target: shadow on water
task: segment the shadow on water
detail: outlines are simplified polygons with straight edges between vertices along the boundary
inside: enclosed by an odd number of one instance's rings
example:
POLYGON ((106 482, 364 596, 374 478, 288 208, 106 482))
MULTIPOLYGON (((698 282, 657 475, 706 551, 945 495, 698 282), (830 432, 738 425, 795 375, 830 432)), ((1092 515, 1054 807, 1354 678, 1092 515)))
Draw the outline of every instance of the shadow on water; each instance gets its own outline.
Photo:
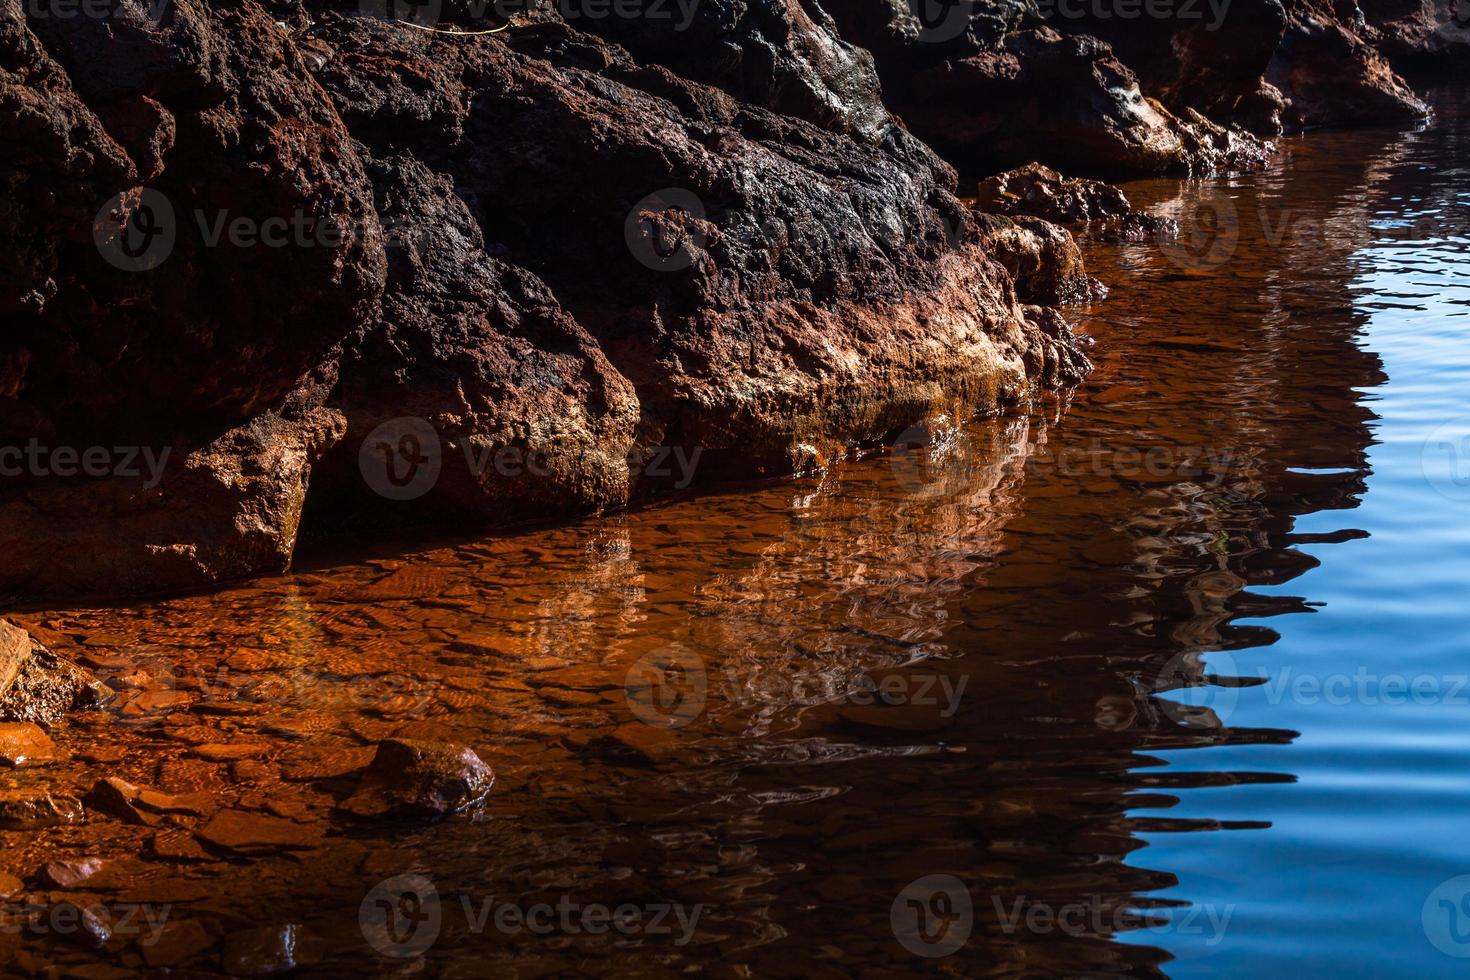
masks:
MULTIPOLYGON (((100 900, 162 903, 216 935, 250 924, 301 922, 322 975, 428 969, 431 976, 708 973, 719 976, 883 976, 928 969, 960 975, 1164 975, 1180 939, 1223 930, 1217 911, 1193 906, 1172 872, 1151 869, 1146 839, 1168 833, 1258 833, 1271 820, 1170 815, 1190 790, 1292 783, 1288 770, 1173 765, 1178 750, 1293 744, 1293 729, 1230 723, 1235 703, 1261 680, 1218 669, 1219 653, 1272 646, 1271 617, 1314 612, 1311 601, 1279 592, 1360 530, 1297 532, 1302 516, 1357 508, 1368 487, 1381 359, 1361 346, 1366 319, 1354 260, 1395 198, 1428 193, 1434 178, 1400 165, 1409 155, 1447 154, 1464 138, 1454 114, 1421 135, 1366 131, 1292 141, 1268 174, 1200 184, 1152 182, 1128 188, 1135 201, 1182 218, 1181 246, 1092 246, 1090 264, 1114 291, 1077 318, 1098 343, 1099 370, 1083 389, 1022 417, 981 421, 813 479, 551 529, 336 565, 201 596, 30 614, 25 624, 125 682, 119 703, 58 735, 79 757, 44 778, 81 793, 98 769, 174 793, 207 790, 221 806, 291 824, 290 841, 184 847, 164 829, 95 820, 38 834, 0 831, 5 867, 22 875, 57 857, 105 856, 110 870, 93 884, 100 900), (500 775, 483 814, 428 827, 362 828, 333 813, 377 739, 407 734, 472 745, 500 775), (373 932, 374 886, 412 874, 434 916, 373 932), (637 913, 630 929, 593 927, 592 907, 637 913), (254 746, 236 759, 197 750, 215 742, 254 746)), ((32 935, 0 929, 0 954, 31 948, 32 935)), ((90 952, 47 948, 57 962, 87 962, 90 952)))

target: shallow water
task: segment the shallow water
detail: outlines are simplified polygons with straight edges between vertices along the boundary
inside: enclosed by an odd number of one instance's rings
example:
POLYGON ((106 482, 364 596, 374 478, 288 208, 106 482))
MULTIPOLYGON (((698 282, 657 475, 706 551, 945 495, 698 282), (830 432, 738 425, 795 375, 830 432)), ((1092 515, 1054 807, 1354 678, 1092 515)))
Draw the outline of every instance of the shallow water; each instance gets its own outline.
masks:
POLYGON ((1184 222, 1181 245, 1091 246, 1090 265, 1113 293, 1073 317, 1096 342, 1097 372, 1080 390, 1016 416, 906 437, 894 451, 803 482, 761 486, 557 529, 434 547, 383 542, 375 557, 317 558, 295 574, 201 595, 116 607, 32 611, 17 618, 123 687, 119 701, 55 734, 74 762, 0 774, 0 786, 45 786, 79 795, 104 774, 178 793, 209 789, 213 806, 271 817, 278 841, 231 854, 191 836, 210 816, 135 828, 94 812, 84 824, 0 834, 0 864, 32 887, 5 905, 0 958, 17 975, 50 963, 218 967, 222 937, 248 926, 300 923, 309 975, 547 976, 578 973, 881 976, 932 970, 959 975, 1458 976, 1470 951, 1470 801, 1470 665, 1465 512, 1470 499, 1470 290, 1459 264, 1470 235, 1470 120, 1447 94, 1435 123, 1416 132, 1365 131, 1292 140, 1268 173, 1224 182, 1133 184, 1130 196, 1184 222), (499 775, 483 813, 431 826, 358 827, 332 812, 379 740, 397 733, 472 745, 499 775), (32 879, 43 862, 92 856, 105 866, 65 896, 117 918, 104 953, 82 951, 44 911, 60 896, 32 879), (120 925, 130 906, 172 923, 162 943, 144 915, 120 925), (204 925, 198 951, 179 957, 189 920, 204 925))

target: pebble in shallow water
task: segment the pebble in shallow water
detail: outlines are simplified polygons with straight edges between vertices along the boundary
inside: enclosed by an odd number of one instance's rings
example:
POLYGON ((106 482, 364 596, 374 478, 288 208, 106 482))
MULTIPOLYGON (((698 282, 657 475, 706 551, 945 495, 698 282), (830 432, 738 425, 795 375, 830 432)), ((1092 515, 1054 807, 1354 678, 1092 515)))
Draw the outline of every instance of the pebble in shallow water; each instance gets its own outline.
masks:
POLYGON ((494 784, 495 774, 473 750, 453 743, 405 739, 389 739, 380 743, 372 762, 364 773, 357 789, 340 807, 344 812, 360 818, 439 818, 467 811, 482 805, 494 784))
POLYGON ((13 768, 45 765, 66 761, 70 755, 57 746, 37 725, 28 723, 0 723, 0 765, 13 768))

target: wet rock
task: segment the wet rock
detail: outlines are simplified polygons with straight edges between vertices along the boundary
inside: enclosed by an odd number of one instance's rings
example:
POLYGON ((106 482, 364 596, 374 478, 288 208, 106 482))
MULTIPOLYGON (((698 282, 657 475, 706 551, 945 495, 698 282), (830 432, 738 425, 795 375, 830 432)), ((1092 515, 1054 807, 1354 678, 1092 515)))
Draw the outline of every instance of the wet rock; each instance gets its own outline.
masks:
POLYGON ((62 794, 53 794, 43 789, 0 790, 0 828, 26 830, 76 823, 83 818, 84 812, 81 802, 73 797, 62 794))
POLYGON ((1279 94, 1273 98, 1261 79, 1286 29, 1285 7, 1277 0, 1234 0, 1219 13, 1196 18, 1143 16, 1135 18, 1112 17, 1110 8, 1078 7, 1079 17, 1053 18, 1049 25, 1065 33, 1094 36, 1110 44, 1119 58, 1135 72, 1143 90, 1178 114, 1192 108, 1213 119, 1238 123, 1260 136, 1275 136, 1281 132, 1279 94))
POLYGON ((1017 296, 1023 303, 1045 305, 1075 303, 1101 297, 1106 292, 1101 283, 1086 274, 1084 261, 1080 249, 1070 233, 1044 219, 1026 216, 1010 217, 977 212, 973 217, 987 252, 1009 272, 1014 282, 1017 296))
POLYGON ((181 446, 154 486, 149 477, 116 475, 85 481, 56 480, 31 486, 26 494, 0 499, 0 545, 13 558, 0 573, 0 589, 31 596, 125 594, 181 589, 258 572, 284 572, 294 548, 312 464, 346 433, 345 418, 333 411, 314 406, 287 416, 271 414, 229 429, 196 447, 181 446), (98 530, 107 527, 105 540, 98 540, 98 530))
POLYGON ((213 812, 218 807, 207 793, 173 795, 133 784, 117 777, 105 777, 97 782, 84 798, 85 803, 96 811, 107 813, 129 823, 141 826, 157 826, 164 817, 171 815, 201 817, 213 812))
POLYGON ((300 966, 297 960, 301 926, 289 924, 234 931, 226 934, 221 964, 228 975, 242 977, 271 976, 292 972, 300 966))
POLYGON ((70 712, 98 706, 111 698, 111 692, 86 670, 55 654, 24 630, 0 618, 0 722, 32 723, 47 727, 53 726, 70 712))
MULTIPOLYGON (((998 272, 975 244, 955 239, 962 217, 951 172, 895 165, 894 152, 735 101, 722 93, 637 64, 624 51, 555 23, 509 33, 502 39, 447 39, 364 18, 323 18, 313 32, 338 53, 317 75, 375 155, 407 173, 404 156, 449 179, 457 194, 495 222, 483 225, 513 265, 532 270, 549 292, 518 287, 514 294, 549 296, 584 328, 636 395, 643 444, 702 448, 697 480, 789 473, 810 456, 802 447, 878 440, 945 400, 986 404, 1017 396, 1026 387, 1019 350, 1053 342, 1032 333, 1001 297, 998 272), (418 99, 403 83, 408 70, 429 72, 437 100, 418 99)), ((553 455, 543 485, 572 485, 553 455)), ((542 446, 550 441, 529 418, 521 427, 542 446)), ((577 415, 565 438, 577 446, 585 426, 577 415)), ((641 492, 658 488, 634 460, 641 492)))
MULTIPOLYGON (((979 176, 1037 160, 1073 172, 1115 177, 1162 173, 1201 174, 1258 168, 1264 164, 1271 147, 1243 129, 1219 125, 1187 105, 1175 112, 1141 90, 1138 77, 1107 43, 1091 35, 1064 35, 1024 14, 1024 6, 979 5, 969 28, 939 39, 906 5, 885 0, 856 0, 831 7, 844 37, 873 50, 886 100, 908 126, 965 175, 979 176)), ((954 20, 961 8, 947 8, 954 20)))
POLYGON ((1327 0, 1293 0, 1287 6, 1288 24, 1280 45, 1266 70, 1265 79, 1279 90, 1287 102, 1283 117, 1289 129, 1306 129, 1323 126, 1410 122, 1428 116, 1428 109, 1385 58, 1358 33, 1358 24, 1338 18, 1336 6, 1327 0))
POLYGON ((176 920, 166 922, 160 933, 151 941, 140 940, 138 944, 139 950, 148 966, 155 968, 173 967, 181 965, 202 954, 214 946, 216 940, 201 923, 193 919, 176 920))
POLYGON ((0 311, 8 320, 7 356, 0 359, 0 446, 46 446, 57 454, 0 489, 0 591, 35 596, 172 590, 258 571, 281 571, 292 550, 309 464, 337 430, 338 421, 317 411, 322 381, 310 378, 336 344, 374 313, 384 273, 381 233, 358 155, 336 112, 283 32, 257 3, 233 1, 182 7, 155 23, 136 4, 109 5, 102 16, 0 19, 0 124, 15 137, 0 147, 6 206, 0 216, 0 311), (226 223, 260 229, 260 239, 208 241, 226 223), (86 452, 103 461, 69 477, 86 452), (120 243, 147 244, 140 262, 120 243))
POLYGON ((356 791, 340 805, 343 811, 359 818, 374 819, 441 818, 475 809, 483 804, 494 783, 495 774, 472 749, 450 743, 390 738, 380 743, 372 762, 364 773, 356 791))
POLYGON ((62 889, 71 889, 92 877, 102 870, 103 862, 97 858, 49 862, 40 869, 39 878, 45 884, 51 887, 62 889))
POLYGON ((69 754, 58 747, 38 726, 28 723, 0 723, 0 766, 15 768, 47 765, 68 760, 69 754))
POLYGON ((303 825, 294 821, 242 810, 223 810, 196 832, 199 839, 208 845, 235 854, 254 855, 293 850, 309 850, 319 846, 325 834, 325 828, 319 825, 303 825))
POLYGON ((1123 241, 1166 241, 1178 237, 1178 223, 1134 210, 1121 189, 1099 181, 1065 177, 1042 164, 1032 163, 988 177, 977 184, 974 206, 976 211, 1012 216, 1029 215, 1067 226, 1106 240, 1123 241))
MULTIPOLYGON (((666 66, 680 76, 721 88, 743 101, 865 139, 875 139, 894 123, 883 105, 871 54, 841 38, 831 17, 816 4, 789 0, 711 0, 690 6, 688 20, 640 15, 585 19, 587 28, 627 47, 640 61, 666 66)), ((629 6, 640 11, 658 7, 653 0, 638 0, 629 6)))
POLYGON ((8 872, 0 871, 0 900, 10 899, 24 890, 24 882, 18 877, 8 872))
POLYGON ((49 930, 66 942, 91 950, 98 950, 105 946, 112 937, 111 926, 91 908, 81 906, 67 899, 53 904, 47 911, 47 922, 49 930))
POLYGON ((1470 20, 1459 0, 1365 0, 1359 5, 1373 34, 1372 43, 1389 61, 1398 72, 1414 76, 1441 76, 1461 70, 1470 54, 1470 20))

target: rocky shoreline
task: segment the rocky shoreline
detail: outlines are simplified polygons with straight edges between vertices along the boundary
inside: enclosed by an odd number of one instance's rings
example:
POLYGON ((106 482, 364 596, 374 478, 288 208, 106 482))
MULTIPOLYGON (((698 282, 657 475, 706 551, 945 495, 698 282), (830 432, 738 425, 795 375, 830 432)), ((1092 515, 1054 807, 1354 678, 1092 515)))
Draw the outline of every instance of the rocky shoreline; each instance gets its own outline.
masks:
POLYGON ((356 4, 225 2, 109 5, 104 16, 68 15, 8 0, 0 6, 0 111, 6 191, 0 211, 0 312, 11 326, 0 350, 0 595, 23 599, 175 591, 287 568, 302 531, 425 523, 491 528, 591 514, 691 484, 799 473, 932 419, 1000 409, 1082 378, 1089 361, 1055 306, 1098 295, 1067 229, 1140 238, 1167 232, 1080 176, 1195 175, 1261 166, 1283 130, 1412 120, 1426 111, 1399 72, 1447 71, 1470 38, 1448 4, 1227 4, 1217 19, 1101 17, 1102 7, 977 2, 921 22, 903 2, 708 1, 665 19, 666 4, 620 4, 626 16, 574 17, 568 4, 524 4, 512 13, 444 2, 434 23, 362 15, 356 4), (959 198, 984 177, 976 209, 959 198))

